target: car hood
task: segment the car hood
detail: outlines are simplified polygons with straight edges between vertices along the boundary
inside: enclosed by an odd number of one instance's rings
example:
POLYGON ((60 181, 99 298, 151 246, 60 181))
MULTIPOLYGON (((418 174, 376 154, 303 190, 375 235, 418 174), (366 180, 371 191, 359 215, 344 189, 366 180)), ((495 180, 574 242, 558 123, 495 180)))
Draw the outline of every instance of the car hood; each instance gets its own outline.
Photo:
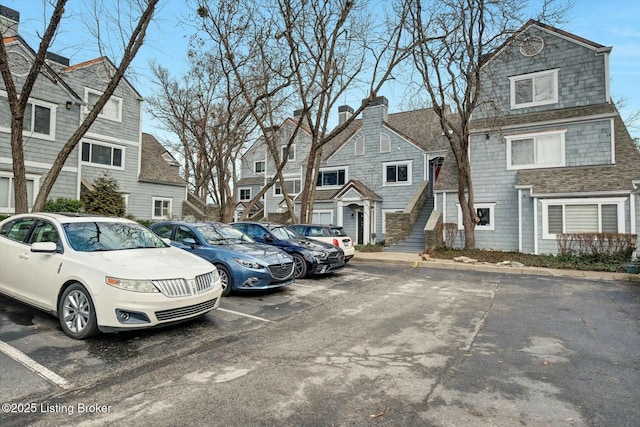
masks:
POLYGON ((176 278, 190 278, 213 271, 212 265, 208 262, 197 256, 175 247, 167 247, 165 248, 147 248, 97 252, 81 252, 87 264, 95 268, 100 268, 110 275, 121 278, 132 279, 146 279, 150 280, 176 278))
POLYGON ((306 248, 310 250, 321 251, 336 252, 338 251, 336 247, 330 244, 323 242, 315 240, 304 238, 299 239, 290 239, 289 242, 302 247, 306 248))
POLYGON ((245 243, 241 244, 237 244, 225 245, 224 247, 264 261, 270 264, 286 262, 292 262, 292 258, 285 252, 273 246, 259 243, 245 243))

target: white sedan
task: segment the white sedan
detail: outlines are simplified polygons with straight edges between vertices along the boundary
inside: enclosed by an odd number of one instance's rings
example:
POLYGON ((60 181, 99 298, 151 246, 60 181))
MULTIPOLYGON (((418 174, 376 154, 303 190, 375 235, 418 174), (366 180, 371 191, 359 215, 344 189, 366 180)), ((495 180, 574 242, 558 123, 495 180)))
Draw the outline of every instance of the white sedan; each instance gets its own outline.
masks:
POLYGON ((89 216, 72 216, 44 213, 13 215, 0 223, 0 293, 48 312, 59 318, 63 331, 74 339, 86 339, 99 331, 106 332, 143 328, 179 322, 202 315, 219 306, 222 289, 220 278, 215 266, 199 257, 169 245, 148 229, 129 219, 89 216))

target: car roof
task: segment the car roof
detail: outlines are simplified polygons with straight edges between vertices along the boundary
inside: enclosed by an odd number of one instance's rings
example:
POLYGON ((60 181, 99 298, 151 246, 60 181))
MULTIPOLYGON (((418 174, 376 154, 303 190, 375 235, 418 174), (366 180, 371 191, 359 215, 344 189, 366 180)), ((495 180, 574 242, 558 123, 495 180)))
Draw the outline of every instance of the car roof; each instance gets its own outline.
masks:
POLYGON ((153 224, 150 226, 156 226, 164 224, 175 225, 179 225, 202 226, 208 226, 206 225, 222 227, 230 225, 225 223, 220 222, 210 221, 198 221, 190 222, 192 221, 174 220, 169 220, 167 221, 161 221, 153 224))
POLYGON ((90 221, 95 222, 123 222, 134 223, 136 222, 126 218, 104 216, 79 213, 60 213, 38 212, 34 212, 30 213, 20 214, 9 216, 6 220, 10 220, 24 218, 36 218, 53 220, 60 223, 78 223, 90 221))
POLYGON ((330 224, 294 224, 291 226, 310 226, 319 227, 338 228, 343 228, 343 226, 334 225, 330 224))

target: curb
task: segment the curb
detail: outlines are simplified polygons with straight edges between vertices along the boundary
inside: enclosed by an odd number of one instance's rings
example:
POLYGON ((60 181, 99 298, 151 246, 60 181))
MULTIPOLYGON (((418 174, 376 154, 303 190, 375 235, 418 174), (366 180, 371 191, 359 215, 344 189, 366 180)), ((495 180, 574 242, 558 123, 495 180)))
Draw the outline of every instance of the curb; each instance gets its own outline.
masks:
POLYGON ((640 274, 588 271, 554 269, 533 267, 524 267, 498 266, 491 264, 464 263, 448 260, 435 260, 437 259, 424 260, 414 254, 404 254, 396 253, 392 255, 383 252, 365 253, 358 252, 349 262, 364 263, 370 264, 375 263, 391 264, 412 266, 414 268, 435 268, 457 270, 466 270, 496 273, 531 275, 580 278, 594 280, 609 280, 624 281, 640 283, 640 274))

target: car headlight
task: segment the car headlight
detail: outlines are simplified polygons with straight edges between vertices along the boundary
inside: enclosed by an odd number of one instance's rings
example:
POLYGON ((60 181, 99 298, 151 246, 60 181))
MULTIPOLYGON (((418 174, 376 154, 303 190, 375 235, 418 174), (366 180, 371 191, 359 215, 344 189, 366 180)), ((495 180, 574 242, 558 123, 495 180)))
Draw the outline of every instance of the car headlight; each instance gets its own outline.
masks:
POLYGON ((319 260, 323 260, 327 258, 328 257, 328 253, 326 252, 317 251, 313 251, 312 254, 315 258, 319 260))
POLYGON ((240 265, 247 268, 256 269, 263 269, 264 267, 260 264, 256 262, 247 260, 234 258, 234 261, 238 263, 240 265))
POLYGON ((220 278, 219 272, 217 268, 215 268, 212 272, 212 276, 213 282, 217 282, 220 278))
POLYGON ((124 279, 106 276, 105 280, 108 285, 125 290, 134 292, 149 293, 156 293, 160 292, 150 281, 146 280, 136 280, 124 279))

